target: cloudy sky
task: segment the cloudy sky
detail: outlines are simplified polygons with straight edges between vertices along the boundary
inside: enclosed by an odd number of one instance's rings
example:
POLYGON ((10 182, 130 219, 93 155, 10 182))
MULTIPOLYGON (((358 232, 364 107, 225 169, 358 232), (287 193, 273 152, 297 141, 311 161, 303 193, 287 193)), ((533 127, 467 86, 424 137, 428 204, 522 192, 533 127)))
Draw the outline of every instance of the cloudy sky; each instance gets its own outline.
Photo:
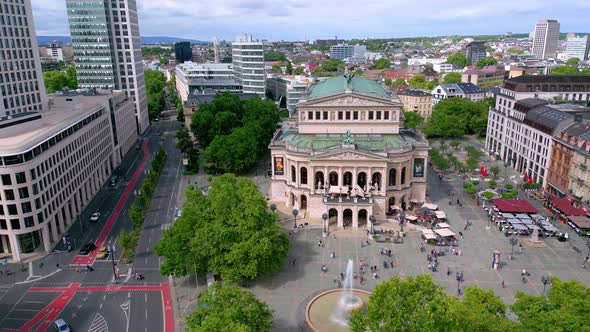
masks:
MULTIPOLYGON (((449 1, 429 0, 214 0, 137 0, 142 36, 170 36, 212 41, 213 37, 231 40, 237 35, 246 32, 251 33, 260 38, 275 40, 296 40, 339 37, 346 38, 356 38, 397 37, 480 34, 498 34, 506 32, 529 32, 537 19, 554 18, 560 20, 562 32, 590 32, 590 0, 494 0, 453 0, 449 1)), ((32 0, 38 35, 69 35, 65 5, 65 0, 32 0)))

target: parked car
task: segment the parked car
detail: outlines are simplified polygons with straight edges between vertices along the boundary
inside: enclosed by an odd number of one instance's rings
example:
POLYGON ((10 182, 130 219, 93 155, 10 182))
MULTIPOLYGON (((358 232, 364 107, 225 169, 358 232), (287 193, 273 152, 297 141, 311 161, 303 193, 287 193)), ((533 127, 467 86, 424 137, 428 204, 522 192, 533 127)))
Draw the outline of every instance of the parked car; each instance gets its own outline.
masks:
POLYGON ((54 326, 56 331, 65 332, 70 332, 71 330, 68 324, 62 319, 59 319, 54 322, 54 326))
POLYGON ((91 223, 96 222, 98 221, 101 215, 102 214, 98 212, 94 212, 96 213, 93 213, 90 219, 90 221, 91 223))
POLYGON ((80 255, 88 255, 91 251, 95 250, 96 247, 94 243, 87 243, 79 250, 80 255))

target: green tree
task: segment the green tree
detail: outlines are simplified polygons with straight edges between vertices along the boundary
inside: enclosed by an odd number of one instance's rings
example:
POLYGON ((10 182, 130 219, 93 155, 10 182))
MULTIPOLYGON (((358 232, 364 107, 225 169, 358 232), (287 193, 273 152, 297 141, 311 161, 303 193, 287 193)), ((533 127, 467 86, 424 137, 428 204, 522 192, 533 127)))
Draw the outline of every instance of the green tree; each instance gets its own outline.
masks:
POLYGON ((304 69, 300 67, 298 67, 294 69, 294 74, 296 75, 300 75, 304 73, 304 69))
POLYGON ((381 59, 375 61, 374 64, 374 69, 386 69, 391 67, 391 62, 389 59, 385 58, 381 58, 381 59))
POLYGON ((404 112, 404 119, 405 117, 404 123, 407 128, 414 128, 418 127, 425 122, 424 121, 424 120, 418 113, 414 112, 404 112))
POLYGON ((448 57, 446 63, 455 65, 460 67, 464 67, 468 65, 469 65, 468 59, 464 56, 462 52, 459 51, 454 54, 448 57))
POLYGON ((487 119, 489 110, 488 101, 474 102, 465 98, 452 98, 445 99, 435 105, 432 115, 425 128, 424 131, 429 137, 459 137, 465 135, 477 134, 481 135, 486 133, 487 119))
POLYGON ((356 332, 377 331, 436 331, 443 327, 450 331, 455 330, 458 326, 448 314, 450 301, 448 296, 440 286, 435 285, 433 278, 429 275, 420 275, 415 278, 409 277, 402 279, 397 276, 377 285, 370 296, 366 311, 359 309, 352 312, 349 322, 352 331, 356 332))
POLYGON ((134 229, 138 229, 139 228, 143 225, 144 219, 144 212, 143 208, 138 205, 140 204, 134 203, 130 206, 129 212, 129 216, 132 222, 134 229))
POLYGON ((404 78, 399 78, 394 81, 393 80, 392 86, 396 87, 408 85, 407 84, 404 78))
POLYGON ((190 271, 196 271, 200 273, 213 272, 227 282, 249 280, 275 271, 282 267, 286 261, 290 245, 289 240, 276 223, 277 216, 268 210, 265 199, 251 179, 237 177, 232 174, 226 174, 212 180, 208 196, 203 196, 200 190, 190 187, 187 192, 187 199, 183 209, 183 214, 171 228, 164 232, 163 238, 155 248, 157 254, 166 258, 160 269, 163 274, 185 275, 190 271))
POLYGON ((159 47, 145 47, 143 48, 142 49, 142 55, 145 57, 154 56, 169 55, 173 53, 170 49, 159 47))
POLYGON ((553 277, 546 297, 542 295, 529 295, 519 291, 516 294, 516 302, 511 307, 512 311, 518 316, 522 331, 590 331, 590 304, 590 288, 574 280, 567 282, 562 281, 555 277, 553 277))
POLYGON ((507 51, 508 53, 517 54, 523 54, 524 52, 524 50, 520 49, 513 48, 509 48, 507 51))
POLYGON ((62 91, 66 87, 70 89, 77 89, 78 87, 75 67, 69 67, 64 71, 60 71, 56 70, 43 73, 43 77, 46 88, 47 93, 53 93, 58 91, 62 91))
POLYGON ((196 311, 187 318, 187 325, 188 331, 234 332, 265 331, 270 331, 272 324, 272 312, 266 304, 257 299, 253 293, 249 291, 235 286, 215 283, 205 292, 201 293, 196 311))
POLYGON ((577 65, 580 61, 580 59, 576 57, 571 57, 573 58, 569 58, 566 62, 566 65, 577 65))
POLYGON ((146 87, 147 100, 148 106, 148 111, 150 120, 156 119, 165 108, 165 99, 164 88, 166 84, 166 80, 164 74, 159 71, 155 70, 147 70, 144 75, 146 87))
POLYGON ((281 74, 282 72, 282 70, 280 66, 278 65, 272 65, 272 68, 273 72, 281 74))
POLYGON ((261 127, 257 125, 252 125, 247 127, 237 128, 231 134, 216 136, 203 154, 204 160, 212 164, 215 169, 222 172, 227 172, 241 174, 253 168, 257 163, 260 147, 258 143, 258 130, 261 130, 261 127))
POLYGON ((165 65, 169 64, 169 60, 165 58, 161 58, 159 61, 160 65, 165 65))
POLYGON ((284 53, 277 51, 271 51, 265 53, 265 59, 269 60, 282 61, 286 61, 286 57, 284 53))
POLYGON ((551 71, 551 75, 576 75, 583 74, 574 66, 561 66, 556 68, 551 71))
POLYGON ((291 61, 287 60, 286 63, 287 61, 286 67, 286 71, 288 75, 292 75, 293 73, 293 67, 291 61))
POLYGON ((490 169, 490 171, 493 175, 494 179, 496 178, 500 171, 499 167, 497 166, 492 166, 490 169))
POLYGON ((457 72, 453 72, 446 74, 443 79, 443 83, 447 84, 452 83, 461 83, 462 75, 461 73, 457 72))
POLYGON ((181 128, 176 131, 177 146, 176 144, 177 147, 181 152, 186 153, 190 150, 191 150, 193 145, 188 131, 189 130, 184 127, 181 128))
POLYGON ((426 82, 425 75, 423 74, 417 74, 410 78, 408 82, 411 87, 418 88, 424 88, 426 82))
POLYGON ((450 142, 451 147, 455 150, 458 150, 459 146, 460 148, 461 143, 462 142, 458 141, 455 140, 450 142))
POLYGON ((487 58, 485 59, 481 59, 476 63, 477 67, 481 69, 482 68, 486 66, 495 65, 498 63, 496 59, 492 58, 487 58))
POLYGON ((384 84, 387 86, 392 86, 393 82, 390 78, 386 78, 384 81, 384 84))

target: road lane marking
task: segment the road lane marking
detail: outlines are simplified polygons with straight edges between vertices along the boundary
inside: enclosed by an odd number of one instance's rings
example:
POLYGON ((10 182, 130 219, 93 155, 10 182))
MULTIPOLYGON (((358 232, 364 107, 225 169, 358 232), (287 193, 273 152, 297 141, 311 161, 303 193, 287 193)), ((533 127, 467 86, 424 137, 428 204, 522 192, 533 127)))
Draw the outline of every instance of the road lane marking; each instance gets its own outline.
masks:
POLYGON ((88 332, 108 332, 108 325, 105 319, 101 314, 97 313, 96 314, 89 328, 88 332))

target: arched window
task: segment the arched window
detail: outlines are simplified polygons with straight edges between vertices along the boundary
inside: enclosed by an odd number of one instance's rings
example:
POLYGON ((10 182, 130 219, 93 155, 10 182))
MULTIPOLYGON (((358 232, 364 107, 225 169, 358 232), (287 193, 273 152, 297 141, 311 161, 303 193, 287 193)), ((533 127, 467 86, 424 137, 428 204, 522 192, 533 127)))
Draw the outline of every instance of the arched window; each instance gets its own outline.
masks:
POLYGON ((338 173, 334 172, 331 172, 329 175, 329 181, 330 185, 334 186, 338 186, 339 185, 338 180, 339 180, 338 173))
POLYGON ((296 170, 295 166, 291 166, 291 180, 292 182, 296 182, 296 170))
POLYGON ((318 189, 323 188, 324 184, 324 176, 323 172, 319 171, 318 170, 315 174, 314 185, 315 185, 315 189, 318 189))
POLYGON ((388 180, 389 186, 396 186, 397 181, 396 176, 397 178, 397 170, 394 168, 393 168, 389 170, 389 182, 388 180))
POLYGON ((301 167, 300 172, 300 183, 303 184, 307 184, 307 171, 306 167, 301 167))
POLYGON ((402 185, 405 184, 406 178, 406 167, 403 167, 401 171, 401 179, 400 181, 402 185))

